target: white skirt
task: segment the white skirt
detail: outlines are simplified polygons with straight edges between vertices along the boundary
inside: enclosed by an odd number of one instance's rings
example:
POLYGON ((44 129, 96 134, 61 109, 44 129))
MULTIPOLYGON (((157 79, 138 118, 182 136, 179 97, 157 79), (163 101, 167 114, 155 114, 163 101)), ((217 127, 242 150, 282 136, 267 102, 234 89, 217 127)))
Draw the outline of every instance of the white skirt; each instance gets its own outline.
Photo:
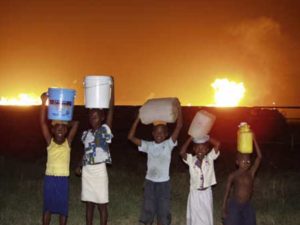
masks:
POLYGON ((188 195, 187 212, 187 225, 213 225, 213 210, 212 191, 210 187, 205 190, 190 190, 189 197, 188 195))
POLYGON ((100 164, 83 166, 82 171, 82 185, 81 200, 84 201, 97 203, 102 204, 107 203, 109 202, 108 193, 108 176, 105 162, 100 164))

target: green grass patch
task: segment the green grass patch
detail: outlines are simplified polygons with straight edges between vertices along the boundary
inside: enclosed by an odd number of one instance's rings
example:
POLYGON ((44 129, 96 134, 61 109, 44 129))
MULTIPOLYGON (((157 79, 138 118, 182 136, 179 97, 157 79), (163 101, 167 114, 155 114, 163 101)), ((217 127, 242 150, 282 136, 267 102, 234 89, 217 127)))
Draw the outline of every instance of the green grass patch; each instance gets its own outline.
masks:
MULTIPOLYGON (((32 225, 41 224, 42 208, 42 198, 43 176, 45 166, 44 161, 40 161, 33 163, 23 163, 12 160, 0 158, 0 175, 1 179, 0 188, 0 225, 21 224, 32 225)), ((256 209, 257 215, 257 224, 264 225, 295 225, 300 224, 300 195, 298 189, 300 186, 300 176, 298 171, 266 171, 260 171, 255 183, 255 189, 252 201, 256 209)), ((142 202, 144 177, 145 171, 143 170, 135 171, 113 166, 109 168, 109 189, 110 193, 109 214, 109 225, 126 225, 138 224, 138 220, 142 202)), ((172 225, 181 225, 185 224, 186 209, 187 198, 189 190, 189 177, 187 169, 185 172, 174 172, 171 174, 172 188, 172 225)), ((81 179, 71 174, 70 181, 70 195, 68 224, 85 224, 85 204, 80 201, 81 183, 81 179)), ((216 225, 221 224, 221 207, 227 175, 217 171, 218 177, 218 184, 213 188, 214 204, 214 217, 216 225)), ((95 208, 94 219, 94 224, 99 224, 99 214, 95 208)), ((58 216, 52 215, 52 224, 58 224, 58 216)))

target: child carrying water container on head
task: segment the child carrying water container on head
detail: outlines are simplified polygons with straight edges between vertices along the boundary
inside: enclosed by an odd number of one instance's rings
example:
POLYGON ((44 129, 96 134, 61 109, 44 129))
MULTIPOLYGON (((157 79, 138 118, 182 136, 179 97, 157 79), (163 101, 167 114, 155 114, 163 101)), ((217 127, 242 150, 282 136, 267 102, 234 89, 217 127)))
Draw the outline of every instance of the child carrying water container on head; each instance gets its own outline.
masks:
POLYGON ((189 166, 190 180, 190 190, 188 198, 187 207, 187 225, 213 225, 213 204, 212 191, 211 187, 216 184, 216 181, 214 169, 214 161, 219 155, 219 150, 220 142, 212 138, 205 134, 204 136, 196 138, 189 137, 186 141, 182 147, 180 151, 180 155, 185 163, 189 166), (188 146, 193 142, 193 154, 187 153, 188 146), (210 144, 212 144, 214 148, 210 149, 210 144))
POLYGON ((140 223, 149 225, 152 224, 155 217, 157 218, 157 224, 162 225, 171 225, 170 200, 171 196, 169 170, 172 151, 177 144, 177 139, 182 127, 182 116, 180 104, 178 101, 178 114, 176 126, 170 137, 168 139, 168 128, 166 123, 161 121, 154 121, 152 134, 155 141, 148 141, 142 140, 136 137, 136 130, 140 120, 140 116, 138 115, 132 126, 127 138, 138 146, 138 150, 147 154, 147 172, 144 187, 144 200, 140 217, 140 223))
POLYGON ((78 122, 76 121, 71 122, 61 121, 52 121, 52 126, 50 131, 46 121, 46 109, 47 93, 43 93, 41 96, 42 103, 40 117, 40 123, 43 135, 47 143, 47 161, 44 182, 44 189, 43 193, 44 197, 43 216, 43 225, 47 225, 50 224, 51 214, 59 214, 59 223, 62 225, 67 223, 68 211, 69 185, 69 177, 70 155, 70 147, 78 128, 78 122), (68 125, 72 126, 68 133, 68 125))
POLYGON ((250 155, 251 154, 238 152, 237 155, 236 162, 238 169, 230 174, 227 182, 223 204, 223 215, 224 225, 256 225, 256 219, 255 212, 250 202, 253 190, 253 186, 255 175, 260 164, 262 157, 261 153, 260 148, 254 136, 253 137, 256 153, 256 158, 253 164, 251 164, 250 155), (233 190, 232 196, 229 198, 231 190, 233 190))
POLYGON ((84 151, 82 163, 82 172, 80 167, 76 168, 76 173, 82 176, 82 185, 81 200, 86 203, 86 225, 92 225, 93 221, 94 208, 97 207, 100 215, 100 225, 107 225, 108 215, 108 211, 107 207, 109 200, 108 181, 108 177, 106 165, 107 163, 111 164, 111 156, 109 150, 109 145, 113 137, 111 130, 112 126, 113 113, 114 109, 114 86, 112 85, 110 102, 106 120, 105 119, 105 113, 103 109, 95 108, 89 109, 88 118, 91 129, 83 132, 82 139, 84 147, 84 151))

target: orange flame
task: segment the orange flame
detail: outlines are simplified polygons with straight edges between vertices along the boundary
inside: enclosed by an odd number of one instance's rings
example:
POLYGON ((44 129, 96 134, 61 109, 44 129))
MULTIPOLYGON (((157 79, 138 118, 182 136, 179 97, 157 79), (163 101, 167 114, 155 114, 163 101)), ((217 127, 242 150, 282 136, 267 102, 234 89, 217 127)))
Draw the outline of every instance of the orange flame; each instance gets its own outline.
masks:
POLYGON ((5 97, 1 97, 0 100, 0 105, 21 106, 27 106, 36 105, 40 105, 41 103, 40 97, 37 96, 33 94, 28 94, 22 93, 18 95, 18 97, 9 98, 5 97))
POLYGON ((229 107, 238 106, 240 102, 243 98, 246 90, 243 83, 242 82, 238 83, 234 81, 230 81, 226 78, 222 79, 216 79, 211 85, 213 88, 215 92, 215 101, 214 105, 216 106, 225 107, 229 107))

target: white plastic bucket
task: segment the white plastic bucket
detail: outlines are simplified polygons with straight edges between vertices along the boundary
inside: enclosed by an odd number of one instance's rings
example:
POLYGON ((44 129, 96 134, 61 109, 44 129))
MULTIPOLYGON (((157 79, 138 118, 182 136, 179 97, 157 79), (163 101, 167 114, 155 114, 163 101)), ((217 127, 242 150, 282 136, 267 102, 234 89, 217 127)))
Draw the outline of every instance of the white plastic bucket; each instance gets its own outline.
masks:
POLYGON ((204 110, 199 110, 194 117, 192 122, 189 128, 188 133, 188 134, 194 138, 200 138, 209 133, 215 121, 216 117, 212 114, 204 110))
POLYGON ((111 92, 112 80, 111 76, 103 75, 98 76, 94 75, 88 76, 86 76, 84 82, 85 96, 84 101, 85 99, 85 107, 88 108, 109 108, 110 101, 111 97, 111 92))
POLYGON ((169 123, 173 123, 176 121, 178 114, 178 109, 180 105, 180 104, 177 98, 159 98, 155 99, 151 99, 146 102, 140 109, 140 118, 142 123, 146 125, 152 123, 156 121, 163 121, 169 123))

